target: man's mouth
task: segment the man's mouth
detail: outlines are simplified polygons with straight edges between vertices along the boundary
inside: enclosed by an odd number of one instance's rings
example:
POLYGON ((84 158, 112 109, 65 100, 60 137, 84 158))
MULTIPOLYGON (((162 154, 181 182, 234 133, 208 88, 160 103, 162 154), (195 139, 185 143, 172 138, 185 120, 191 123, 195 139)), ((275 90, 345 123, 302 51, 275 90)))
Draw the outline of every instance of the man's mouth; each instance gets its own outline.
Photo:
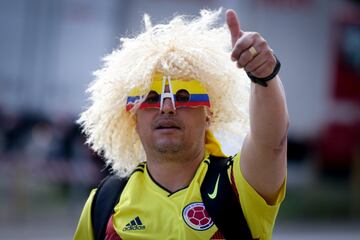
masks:
POLYGON ((179 125, 179 124, 176 123, 176 122, 168 120, 165 120, 161 121, 157 124, 155 128, 156 130, 167 129, 176 129, 180 130, 181 129, 179 125))
POLYGON ((181 129, 179 127, 171 126, 166 127, 168 126, 160 126, 156 128, 157 130, 160 129, 181 129))

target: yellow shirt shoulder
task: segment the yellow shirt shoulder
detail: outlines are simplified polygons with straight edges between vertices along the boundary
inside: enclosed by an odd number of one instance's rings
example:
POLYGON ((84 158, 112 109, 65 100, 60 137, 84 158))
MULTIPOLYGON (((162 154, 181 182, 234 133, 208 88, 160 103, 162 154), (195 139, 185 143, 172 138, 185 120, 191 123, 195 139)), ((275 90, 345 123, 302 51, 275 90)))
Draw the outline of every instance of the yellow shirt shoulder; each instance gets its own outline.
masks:
MULTIPOLYGON (((200 165, 192 181, 189 186, 172 193, 168 191, 155 181, 152 178, 144 164, 142 171, 137 171, 132 175, 122 193, 120 200, 114 209, 113 222, 114 229, 122 239, 211 239, 218 230, 216 226, 208 215, 203 204, 200 191, 200 187, 207 171, 208 166, 206 162, 209 160, 204 160, 200 165)), ((268 205, 265 201, 249 184, 243 176, 240 170, 240 157, 239 154, 234 157, 232 167, 236 187, 239 193, 240 201, 244 215, 254 238, 258 238, 262 240, 270 240, 272 232, 281 201, 284 199, 285 191, 285 183, 279 194, 278 199, 274 205, 268 205)), ((93 239, 92 232, 91 215, 91 203, 96 190, 92 190, 81 215, 74 239, 93 239)), ((229 169, 229 178, 231 173, 231 169, 229 169)))

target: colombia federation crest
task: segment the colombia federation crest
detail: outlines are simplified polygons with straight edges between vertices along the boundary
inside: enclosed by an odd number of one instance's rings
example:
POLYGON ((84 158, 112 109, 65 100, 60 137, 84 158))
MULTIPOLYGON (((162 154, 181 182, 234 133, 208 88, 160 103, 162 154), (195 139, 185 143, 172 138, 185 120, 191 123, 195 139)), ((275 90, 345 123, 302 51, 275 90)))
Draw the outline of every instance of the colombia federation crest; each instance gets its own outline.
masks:
POLYGON ((195 230, 201 231, 209 229, 214 223, 207 212, 203 203, 201 202, 193 202, 195 203, 191 203, 184 207, 183 212, 182 210, 182 215, 185 222, 189 227, 195 230))

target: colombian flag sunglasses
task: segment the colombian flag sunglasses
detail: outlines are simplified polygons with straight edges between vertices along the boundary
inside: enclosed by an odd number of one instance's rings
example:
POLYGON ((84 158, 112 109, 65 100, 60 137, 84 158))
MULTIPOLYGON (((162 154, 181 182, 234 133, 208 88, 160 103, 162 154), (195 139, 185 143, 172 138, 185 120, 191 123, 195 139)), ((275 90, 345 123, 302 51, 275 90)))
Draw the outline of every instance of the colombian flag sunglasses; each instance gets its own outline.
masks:
POLYGON ((136 103, 141 102, 139 109, 150 108, 156 108, 162 110, 163 108, 163 103, 166 98, 169 98, 172 102, 173 108, 191 107, 195 107, 204 106, 210 107, 210 102, 209 97, 206 91, 199 81, 193 80, 186 80, 172 79, 168 76, 164 75, 164 76, 158 74, 154 76, 152 84, 151 84, 149 93, 146 95, 141 95, 137 89, 133 89, 130 93, 127 99, 126 111, 130 111, 136 103), (168 86, 169 91, 165 93, 165 86, 168 86))

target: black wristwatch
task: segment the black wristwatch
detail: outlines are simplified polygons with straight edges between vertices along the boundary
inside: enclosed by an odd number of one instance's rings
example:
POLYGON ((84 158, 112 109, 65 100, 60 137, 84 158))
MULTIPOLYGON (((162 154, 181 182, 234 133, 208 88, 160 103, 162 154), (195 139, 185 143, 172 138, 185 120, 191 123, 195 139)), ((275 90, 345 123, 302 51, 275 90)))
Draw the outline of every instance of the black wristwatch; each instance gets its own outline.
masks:
POLYGON ((264 78, 258 78, 254 76, 249 72, 247 72, 247 74, 251 81, 257 84, 259 84, 263 86, 263 87, 267 87, 267 81, 269 81, 273 79, 278 73, 280 70, 281 64, 277 57, 274 55, 276 60, 276 64, 274 69, 272 73, 268 76, 264 78))

